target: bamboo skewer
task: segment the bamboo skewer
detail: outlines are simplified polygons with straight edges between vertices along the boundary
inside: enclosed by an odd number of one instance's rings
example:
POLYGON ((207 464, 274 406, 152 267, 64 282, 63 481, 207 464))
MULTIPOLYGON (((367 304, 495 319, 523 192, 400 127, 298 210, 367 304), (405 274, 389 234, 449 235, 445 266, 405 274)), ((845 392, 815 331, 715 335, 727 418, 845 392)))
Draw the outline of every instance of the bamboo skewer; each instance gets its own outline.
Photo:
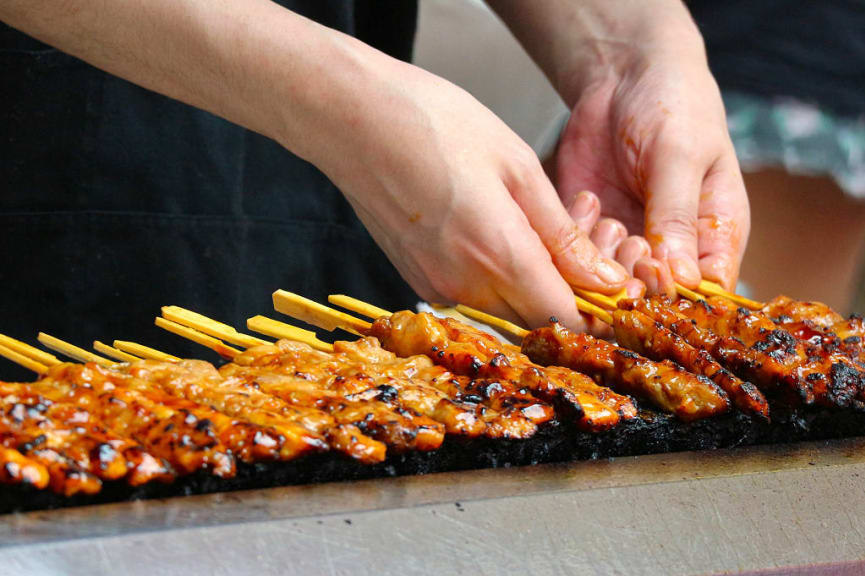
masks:
POLYGON ((386 310, 352 297, 340 294, 327 296, 330 303, 348 310, 365 316, 372 319, 376 319, 392 315, 392 312, 386 310))
POLYGON ((339 328, 360 336, 370 329, 371 324, 348 314, 338 311, 296 294, 281 290, 277 290, 273 295, 274 307, 277 311, 329 331, 339 328))
POLYGON ((333 352, 333 345, 329 343, 320 340, 311 332, 264 316, 258 315, 247 320, 247 326, 250 330, 270 336, 275 338, 292 340, 302 342, 320 351, 333 352))
POLYGON ((703 295, 688 288, 676 282, 675 286, 677 294, 682 297, 695 302, 701 300, 705 299, 703 295))
POLYGON ((141 360, 141 358, 135 356, 122 351, 97 340, 93 344, 93 348, 98 352, 122 362, 133 362, 141 360))
POLYGON ((719 296, 727 299, 740 306, 755 310, 759 310, 765 307, 765 303, 758 302, 737 294, 724 290, 719 284, 706 280, 701 280, 696 292, 709 296, 719 296))
POLYGON ((612 325, 613 323, 613 317, 610 312, 591 302, 578 296, 575 296, 578 309, 582 312, 590 315, 598 319, 607 324, 612 325))
POLYGON ((521 339, 528 335, 529 331, 511 322, 461 304, 457 304, 456 310, 467 317, 488 325, 494 328, 513 335, 521 339))
POLYGON ((163 318, 157 317, 154 322, 157 326, 175 334, 209 348, 217 353, 224 358, 232 358, 241 353, 241 351, 226 344, 218 339, 203 333, 195 329, 163 318))
POLYGON ((7 348, 21 355, 32 359, 39 363, 49 367, 63 362, 57 358, 57 357, 33 346, 4 335, 0 334, 0 344, 7 348))
MULTIPOLYGON (((178 324, 185 326, 212 337, 217 338, 227 343, 246 348, 271 343, 251 335, 240 333, 229 325, 222 323, 200 314, 177 306, 166 306, 161 309, 163 318, 178 324)), ((308 333, 314 336, 313 332, 308 333)))
POLYGON ((580 297, 584 300, 606 309, 616 309, 618 305, 618 301, 627 297, 627 293, 625 289, 620 290, 619 292, 613 295, 607 295, 592 291, 586 290, 579 288, 573 288, 576 297, 580 297))
POLYGON ((10 348, 0 344, 0 355, 25 368, 41 375, 48 371, 49 367, 26 355, 10 348))
POLYGON ((173 362, 180 361, 180 358, 174 356, 146 346, 132 342, 126 341, 114 340, 113 346, 122 351, 139 357, 145 359, 149 359, 173 362))
POLYGON ((44 333, 40 332, 37 338, 44 346, 80 362, 93 362, 106 367, 111 367, 115 365, 115 361, 103 357, 44 333))

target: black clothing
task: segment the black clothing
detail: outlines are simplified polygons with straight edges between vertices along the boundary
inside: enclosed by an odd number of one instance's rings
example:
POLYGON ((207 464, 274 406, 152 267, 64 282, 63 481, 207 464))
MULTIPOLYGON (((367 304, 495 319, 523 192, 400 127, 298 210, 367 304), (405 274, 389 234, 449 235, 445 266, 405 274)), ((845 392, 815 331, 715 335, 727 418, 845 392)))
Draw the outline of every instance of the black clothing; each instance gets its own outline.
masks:
POLYGON ((857 116, 865 114, 865 0, 689 0, 687 4, 704 37, 712 71, 723 91, 732 89, 762 96, 790 96, 842 115, 857 116))
MULTIPOLYGON (((206 113, 119 79, 0 24, 0 229, 0 332, 31 342, 39 329, 88 348, 93 340, 131 339, 181 355, 209 357, 204 350, 152 326, 161 305, 179 304, 243 328, 247 317, 260 313, 273 315, 270 292, 281 287, 321 300, 333 292, 345 292, 394 309, 413 306, 417 298, 372 240, 338 190, 321 172, 266 138, 206 113)), ((353 34, 398 58, 410 60, 417 7, 416 2, 384 3, 371 1, 309 0, 279 3, 331 27, 353 34)), ((0 361, 0 379, 28 376, 0 361)))

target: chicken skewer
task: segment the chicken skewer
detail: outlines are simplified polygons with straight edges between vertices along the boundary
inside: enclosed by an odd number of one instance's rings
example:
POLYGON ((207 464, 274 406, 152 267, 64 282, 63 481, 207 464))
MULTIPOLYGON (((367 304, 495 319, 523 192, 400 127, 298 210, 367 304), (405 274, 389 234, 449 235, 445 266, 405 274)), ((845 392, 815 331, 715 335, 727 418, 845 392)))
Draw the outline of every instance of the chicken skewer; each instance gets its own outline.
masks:
POLYGON ((680 301, 675 304, 676 310, 684 316, 717 333, 733 336, 755 350, 764 352, 794 369, 795 373, 809 385, 816 403, 826 406, 846 406, 859 404, 865 384, 865 371, 840 350, 820 340, 812 341, 799 340, 776 324, 764 313, 734 307, 727 299, 713 297, 699 302, 680 301))
MULTIPOLYGON (((646 317, 632 312, 619 311, 609 312, 578 297, 581 308, 615 327, 619 340, 630 339, 631 351, 584 334, 572 334, 557 324, 531 331, 459 304, 456 311, 522 339, 522 350, 533 360, 545 365, 558 365, 585 373, 622 392, 647 398, 661 408, 685 420, 693 420, 724 412, 728 409, 727 390, 738 408, 764 419, 768 419, 768 403, 754 386, 741 381, 724 369, 706 353, 693 348, 673 333, 659 328, 646 317), (652 358, 654 362, 635 354, 631 350, 652 358), (684 366, 694 374, 681 369, 679 365, 684 366)), ((357 312, 368 314, 365 303, 343 296, 335 296, 328 300, 357 312)))
MULTIPOLYGON (((425 356, 401 358, 381 348, 376 339, 362 338, 354 342, 339 342, 328 346, 332 354, 310 352, 303 344, 283 340, 272 345, 256 345, 220 369, 221 374, 247 378, 262 390, 291 402, 306 401, 307 396, 319 396, 323 398, 375 399, 403 412, 410 410, 443 424, 447 433, 468 436, 484 435, 488 437, 527 438, 535 433, 538 425, 553 419, 555 415, 552 408, 507 382, 492 383, 454 375, 435 365, 425 356)), ((296 339, 299 329, 264 317, 250 318, 250 327, 263 328, 272 335, 296 339)), ((234 330, 200 315, 191 318, 200 328, 217 327, 212 333, 222 336, 231 335, 234 330)), ((304 343, 322 350, 327 348, 310 333, 299 331, 304 343)), ((191 316, 183 317, 174 310, 172 315, 182 321, 188 321, 191 316)), ((254 344, 248 340, 235 338, 235 342, 254 344)))
POLYGON ((622 420, 636 417, 636 407, 631 399, 598 385, 587 376, 562 368, 545 368, 531 362, 516 346, 504 344, 488 334, 450 318, 440 319, 429 314, 404 311, 380 318, 371 324, 347 314, 326 307, 297 295, 278 290, 274 295, 274 303, 277 310, 326 329, 345 328, 377 337, 385 348, 403 357, 423 354, 455 374, 477 378, 501 379, 517 383, 530 391, 535 396, 553 405, 568 418, 576 421, 584 430, 599 431, 616 426, 622 420))

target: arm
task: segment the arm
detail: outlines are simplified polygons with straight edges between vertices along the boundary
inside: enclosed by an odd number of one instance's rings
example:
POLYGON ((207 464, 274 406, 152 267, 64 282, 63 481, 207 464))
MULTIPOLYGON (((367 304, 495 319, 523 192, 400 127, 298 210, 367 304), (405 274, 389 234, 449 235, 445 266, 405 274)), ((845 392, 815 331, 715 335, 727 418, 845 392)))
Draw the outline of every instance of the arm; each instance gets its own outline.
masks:
POLYGON ((602 256, 568 215, 532 151, 495 116, 458 87, 417 68, 391 58, 350 37, 318 25, 265 0, 238 3, 219 0, 77 0, 0 0, 0 19, 112 73, 265 134, 324 171, 343 192, 378 243, 421 297, 438 302, 458 301, 535 325, 555 315, 576 329, 586 326, 576 309, 570 284, 612 292, 625 285, 627 274, 616 262, 602 256))
POLYGON ((547 0, 543 10, 530 9, 527 3, 510 0, 489 0, 492 5, 539 64, 574 113, 560 141, 555 170, 558 190, 565 202, 579 190, 590 189, 600 194, 605 215, 613 215, 625 222, 631 233, 644 233, 655 257, 635 266, 651 289, 670 291, 673 279, 693 287, 701 276, 733 286, 749 232, 748 204, 740 170, 727 132, 723 103, 708 67, 703 41, 684 4, 678 0, 547 0))

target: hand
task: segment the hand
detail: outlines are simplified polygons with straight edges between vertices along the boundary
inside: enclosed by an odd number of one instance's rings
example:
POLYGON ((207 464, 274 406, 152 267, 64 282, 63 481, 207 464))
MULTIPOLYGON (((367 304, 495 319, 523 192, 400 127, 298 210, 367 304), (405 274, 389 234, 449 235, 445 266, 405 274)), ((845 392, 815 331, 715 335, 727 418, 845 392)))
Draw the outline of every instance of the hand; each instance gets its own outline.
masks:
POLYGON ((623 73, 605 73, 586 85, 576 102, 569 122, 562 135, 556 155, 555 182, 564 204, 572 203, 580 191, 590 189, 600 196, 603 215, 620 219, 631 234, 645 235, 654 258, 644 257, 627 264, 652 292, 673 292, 673 280, 694 288, 702 276, 733 290, 749 231, 749 207, 740 169, 727 131, 722 99, 703 57, 651 54, 633 59, 623 73))
POLYGON ((377 62, 373 68, 377 81, 368 83, 360 107, 336 109, 327 128, 334 137, 323 153, 312 158, 347 196, 365 225, 404 277, 423 298, 435 302, 459 302, 534 326, 544 324, 552 314, 574 329, 585 329, 585 322, 576 309, 571 285, 612 293, 622 288, 629 276, 610 256, 604 257, 592 243, 587 230, 575 225, 531 149, 494 115, 459 87, 412 66, 390 60, 377 62))

